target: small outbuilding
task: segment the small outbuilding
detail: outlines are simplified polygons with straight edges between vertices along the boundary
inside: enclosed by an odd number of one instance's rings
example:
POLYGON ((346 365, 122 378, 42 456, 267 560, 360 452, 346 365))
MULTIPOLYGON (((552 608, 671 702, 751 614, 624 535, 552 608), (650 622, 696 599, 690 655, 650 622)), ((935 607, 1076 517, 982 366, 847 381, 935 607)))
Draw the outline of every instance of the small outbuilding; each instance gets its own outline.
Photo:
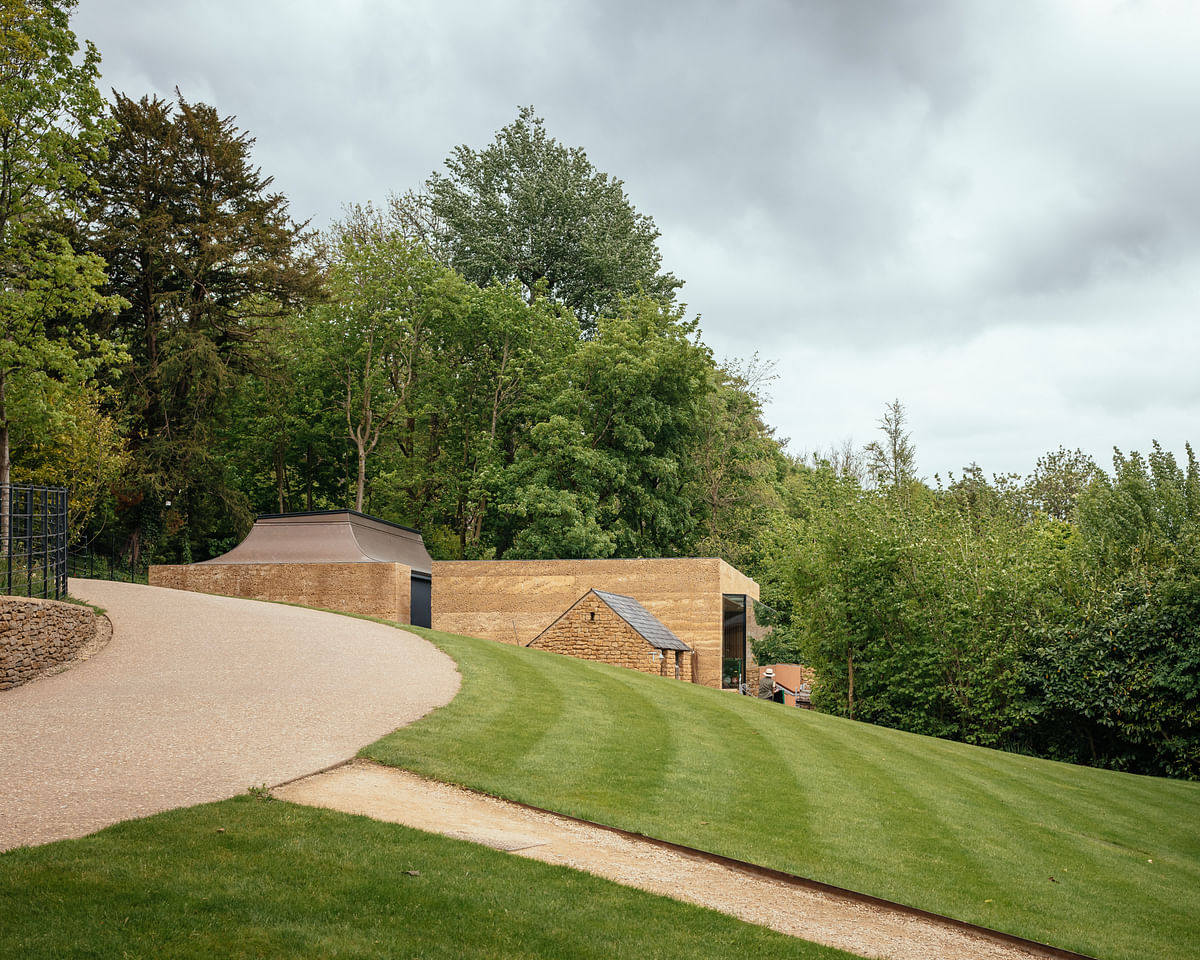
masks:
POLYGON ((197 564, 150 567, 150 584, 207 593, 293 603, 373 616, 419 626, 430 627, 432 562, 419 531, 350 510, 260 515, 244 541, 224 555, 197 564))
POLYGON ((691 682, 693 669, 691 648, 632 597, 591 589, 571 606, 548 627, 526 645, 578 658, 603 662, 636 670, 691 682))

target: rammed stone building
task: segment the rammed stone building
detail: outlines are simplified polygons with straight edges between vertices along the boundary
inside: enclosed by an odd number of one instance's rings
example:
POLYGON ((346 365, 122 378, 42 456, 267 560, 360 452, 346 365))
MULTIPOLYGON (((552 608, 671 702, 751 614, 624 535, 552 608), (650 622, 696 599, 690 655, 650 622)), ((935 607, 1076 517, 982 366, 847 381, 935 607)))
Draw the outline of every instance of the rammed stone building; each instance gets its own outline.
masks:
POLYGON ((418 531, 348 510, 259 516, 244 542, 226 554, 201 563, 150 567, 150 584, 177 589, 285 602, 380 617, 388 620, 519 645, 528 645, 719 688, 755 687, 759 671, 752 658, 750 640, 758 636, 758 584, 719 558, 457 561, 431 561, 418 531))
POLYGON ((589 591, 532 641, 527 646, 584 659, 599 661, 639 671, 688 681, 692 679, 692 649, 633 598, 593 589, 589 591))
POLYGON ((668 558, 652 559, 433 561, 432 625, 435 629, 526 646, 591 590, 632 598, 692 650, 692 681, 716 688, 736 688, 742 683, 757 683, 757 668, 753 662, 748 640, 758 635, 754 611, 759 594, 759 584, 718 558, 668 558))

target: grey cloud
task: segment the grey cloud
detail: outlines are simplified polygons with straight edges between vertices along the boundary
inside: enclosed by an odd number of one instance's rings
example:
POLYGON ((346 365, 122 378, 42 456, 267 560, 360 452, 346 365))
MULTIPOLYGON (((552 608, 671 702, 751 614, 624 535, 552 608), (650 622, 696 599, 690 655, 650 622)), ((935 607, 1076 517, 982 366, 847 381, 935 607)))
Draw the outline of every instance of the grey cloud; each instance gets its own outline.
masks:
MULTIPOLYGON (((957 347, 1018 322, 1038 332, 1064 322, 1126 341, 1151 308, 1162 331, 1194 327, 1194 277, 1200 270, 1200 68, 1194 56, 1196 18, 1168 5, 997 4, 980 0, 786 0, 484 4, 462 0, 387 2, 86 0, 77 11, 76 30, 97 42, 114 85, 135 96, 152 90, 211 100, 257 138, 255 159, 291 199, 295 216, 329 222, 343 205, 417 187, 459 142, 480 147, 525 104, 533 103, 559 141, 585 147, 597 167, 623 179, 635 205, 659 224, 667 266, 688 283, 682 291, 718 355, 777 354, 804 343, 814 365, 842 364, 831 393, 776 405, 780 432, 810 446, 872 433, 873 416, 837 420, 874 390, 870 408, 929 389, 931 407, 947 374, 922 356, 924 346, 957 347), (840 349, 859 346, 898 354, 915 346, 894 368, 879 362, 870 376, 840 349), (818 404, 824 435, 811 436, 803 418, 818 404)), ((1064 399, 1030 399, 1019 358, 978 405, 1011 423, 965 420, 952 397, 927 428, 942 434, 921 442, 938 464, 1006 467, 1030 443, 1028 461, 1059 443, 1115 442, 1158 410, 1194 424, 1200 400, 1187 393, 1184 374, 1155 378, 1152 356, 1068 356, 1064 340, 1057 349, 1083 373, 1064 399), (1097 385, 1127 376, 1140 393, 1126 403, 1097 385)), ((797 399, 811 370, 785 370, 779 396, 797 399)))

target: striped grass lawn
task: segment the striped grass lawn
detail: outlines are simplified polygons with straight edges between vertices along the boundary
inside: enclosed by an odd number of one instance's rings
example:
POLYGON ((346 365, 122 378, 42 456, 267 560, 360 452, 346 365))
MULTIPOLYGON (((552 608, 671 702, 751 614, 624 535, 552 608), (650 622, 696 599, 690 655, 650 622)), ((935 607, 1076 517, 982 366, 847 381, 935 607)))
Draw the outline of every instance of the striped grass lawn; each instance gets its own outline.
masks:
POLYGON ((364 749, 363 756, 489 793, 809 877, 1109 960, 1193 960, 1200 955, 1200 783, 1141 777, 1063 764, 927 738, 520 647, 420 630, 456 660, 463 675, 463 688, 451 704, 364 749))
POLYGON ((787 937, 715 912, 624 887, 584 873, 511 856, 484 847, 353 816, 246 796, 122 823, 85 838, 0 853, 0 956, 32 960, 95 958, 198 960, 249 958, 325 958, 454 960, 461 958, 628 960, 723 960, 727 958, 838 960, 851 955, 787 937))

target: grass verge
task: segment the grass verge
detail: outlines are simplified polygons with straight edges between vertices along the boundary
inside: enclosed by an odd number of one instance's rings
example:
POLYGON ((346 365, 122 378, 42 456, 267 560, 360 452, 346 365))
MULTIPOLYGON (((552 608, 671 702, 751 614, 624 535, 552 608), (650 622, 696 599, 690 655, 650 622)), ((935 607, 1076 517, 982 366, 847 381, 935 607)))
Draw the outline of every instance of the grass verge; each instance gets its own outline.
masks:
POLYGON ((1200 785, 1061 764, 908 734, 533 650, 413 628, 458 661, 464 686, 451 704, 363 749, 363 756, 501 796, 806 876, 1109 960, 1194 958, 1200 944, 1200 785))
POLYGON ((796 958, 837 960, 851 955, 797 940, 706 910, 616 885, 584 873, 538 863, 479 846, 362 818, 246 796, 120 824, 88 837, 0 854, 1 954, 31 960, 66 957, 177 958, 323 957, 386 958, 665 958, 796 958))

